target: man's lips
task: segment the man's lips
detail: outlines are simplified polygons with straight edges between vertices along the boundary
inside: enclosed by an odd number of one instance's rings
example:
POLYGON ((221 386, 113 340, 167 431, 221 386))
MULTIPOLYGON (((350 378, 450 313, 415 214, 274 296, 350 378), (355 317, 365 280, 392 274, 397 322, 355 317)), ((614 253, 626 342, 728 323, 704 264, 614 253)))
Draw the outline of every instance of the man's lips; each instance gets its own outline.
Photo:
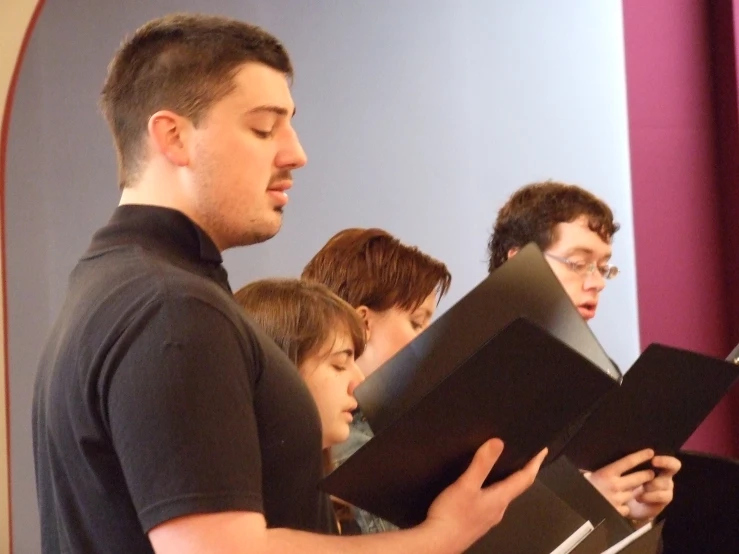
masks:
POLYGON ((272 183, 268 186, 268 191, 285 192, 291 188, 292 188, 292 180, 279 180, 272 183))
POLYGON ((276 204, 281 207, 287 204, 289 199, 287 192, 292 186, 292 181, 283 180, 270 184, 267 190, 268 194, 272 197, 276 204))
POLYGON ((578 310, 582 317, 587 319, 591 319, 595 314, 597 307, 597 302, 584 302, 577 306, 578 310))

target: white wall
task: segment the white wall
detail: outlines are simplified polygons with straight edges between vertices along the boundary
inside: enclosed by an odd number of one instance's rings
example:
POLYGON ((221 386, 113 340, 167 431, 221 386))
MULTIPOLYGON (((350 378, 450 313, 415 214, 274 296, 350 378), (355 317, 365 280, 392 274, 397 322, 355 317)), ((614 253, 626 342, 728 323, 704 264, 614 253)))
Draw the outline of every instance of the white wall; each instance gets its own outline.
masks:
POLYGON ((380 226, 448 263, 455 277, 444 309, 474 286, 486 273, 485 245, 496 211, 514 189, 527 182, 551 177, 584 185, 610 202, 623 227, 616 240, 615 261, 626 270, 605 292, 595 331, 610 354, 625 367, 639 354, 631 215, 621 5, 618 0, 526 0, 510 1, 396 0, 313 0, 304 3, 291 0, 186 0, 77 2, 48 0, 29 49, 20 80, 10 135, 6 198, 13 508, 16 552, 39 552, 30 427, 31 389, 40 347, 63 298, 67 276, 95 228, 105 222, 117 202, 115 159, 107 130, 95 106, 109 58, 125 34, 152 16, 183 9, 223 13, 260 23, 284 40, 296 65, 294 95, 299 110, 295 123, 311 161, 298 173, 281 234, 265 244, 226 254, 233 287, 266 275, 295 275, 332 233, 347 226, 380 226))

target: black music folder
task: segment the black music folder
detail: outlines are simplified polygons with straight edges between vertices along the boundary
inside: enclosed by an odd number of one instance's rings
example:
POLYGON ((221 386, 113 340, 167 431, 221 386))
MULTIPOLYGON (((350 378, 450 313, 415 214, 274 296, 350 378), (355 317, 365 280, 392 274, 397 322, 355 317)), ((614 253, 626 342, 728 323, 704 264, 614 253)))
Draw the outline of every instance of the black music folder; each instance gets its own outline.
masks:
MULTIPOLYGON (((431 391, 461 367, 468 358, 480 350, 513 321, 522 316, 579 354, 615 381, 620 382, 621 375, 573 304, 538 247, 532 242, 498 268, 442 315, 427 329, 370 376, 355 392, 358 402, 374 433, 378 433, 418 403, 431 391)), ((538 364, 547 366, 549 352, 543 351, 538 364)))
POLYGON ((677 455, 682 464, 682 469, 674 476, 675 487, 674 498, 664 511, 665 523, 663 535, 664 541, 664 554, 693 554, 697 552, 705 552, 713 554, 736 554, 739 550, 739 460, 721 457, 704 453, 681 451, 677 455))
POLYGON ((605 548, 616 544, 633 533, 634 529, 630 522, 620 514, 602 494, 582 475, 581 471, 564 456, 560 456, 558 459, 540 470, 536 480, 541 482, 585 519, 591 521, 594 525, 599 524, 603 529, 605 548))
POLYGON ((654 343, 644 351, 624 377, 621 386, 609 393, 592 413, 565 447, 564 454, 580 468, 595 470, 626 455, 645 448, 653 448, 657 454, 675 454, 715 406, 725 395, 739 376, 739 366, 728 361, 654 343))
POLYGON ((321 482, 325 491, 402 527, 410 527, 424 520, 429 506, 435 497, 464 471, 477 448, 490 437, 500 437, 506 447, 488 478, 488 483, 498 480, 519 469, 546 445, 561 450, 562 436, 570 434, 573 422, 578 423, 597 401, 618 383, 582 357, 525 319, 517 319, 475 353, 459 368, 401 417, 380 432, 321 482))
POLYGON ((555 551, 568 552, 585 538, 593 529, 591 522, 581 516, 540 481, 536 481, 529 489, 511 503, 500 523, 491 530, 466 551, 466 554, 518 554, 524 552, 528 554, 549 554, 555 551))
POLYGON ((632 535, 636 530, 582 474, 567 458, 563 456, 541 469, 534 485, 510 505, 502 521, 469 549, 466 554, 501 554, 569 552, 577 554, 599 554, 632 535))
POLYGON ((601 554, 608 549, 608 533, 605 524, 601 523, 594 528, 588 535, 569 552, 569 554, 601 554))
POLYGON ((322 481, 321 487, 329 493, 405 528, 422 522, 433 499, 465 470, 478 446, 491 437, 500 437, 506 446, 486 483, 497 481, 519 469, 545 446, 549 447, 552 460, 600 399, 619 384, 621 377, 577 311, 536 245, 529 245, 493 273, 357 388, 355 395, 376 436, 322 481))

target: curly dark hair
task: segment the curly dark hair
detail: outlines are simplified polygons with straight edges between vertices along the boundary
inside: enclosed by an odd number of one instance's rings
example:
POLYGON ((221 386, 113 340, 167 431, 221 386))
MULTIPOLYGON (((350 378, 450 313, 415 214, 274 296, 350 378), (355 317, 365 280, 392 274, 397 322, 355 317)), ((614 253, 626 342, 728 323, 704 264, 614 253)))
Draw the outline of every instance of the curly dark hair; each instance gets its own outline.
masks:
POLYGON ((509 251, 514 248, 520 248, 531 242, 535 242, 541 250, 546 250, 554 240, 554 228, 560 223, 571 222, 584 215, 588 220, 589 228, 600 236, 605 242, 610 243, 619 226, 613 219, 613 214, 608 205, 591 193, 579 186, 549 180, 528 184, 517 190, 499 211, 488 244, 489 268, 490 273, 507 260, 509 251))

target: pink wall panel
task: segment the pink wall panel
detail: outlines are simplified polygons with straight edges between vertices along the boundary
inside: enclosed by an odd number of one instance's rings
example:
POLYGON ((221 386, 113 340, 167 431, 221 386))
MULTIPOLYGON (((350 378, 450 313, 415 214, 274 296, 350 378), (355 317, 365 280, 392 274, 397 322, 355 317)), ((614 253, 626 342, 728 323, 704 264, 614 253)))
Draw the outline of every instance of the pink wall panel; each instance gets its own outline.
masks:
MULTIPOLYGON (((726 251, 722 219, 726 200, 722 195, 714 89, 712 19, 709 3, 690 0, 623 0, 630 142, 641 347, 656 341, 718 356, 726 356, 735 339, 730 329, 725 266, 726 251)), ((737 455, 736 430, 733 424, 731 399, 727 399, 708 418, 686 446, 728 455, 737 455)))

